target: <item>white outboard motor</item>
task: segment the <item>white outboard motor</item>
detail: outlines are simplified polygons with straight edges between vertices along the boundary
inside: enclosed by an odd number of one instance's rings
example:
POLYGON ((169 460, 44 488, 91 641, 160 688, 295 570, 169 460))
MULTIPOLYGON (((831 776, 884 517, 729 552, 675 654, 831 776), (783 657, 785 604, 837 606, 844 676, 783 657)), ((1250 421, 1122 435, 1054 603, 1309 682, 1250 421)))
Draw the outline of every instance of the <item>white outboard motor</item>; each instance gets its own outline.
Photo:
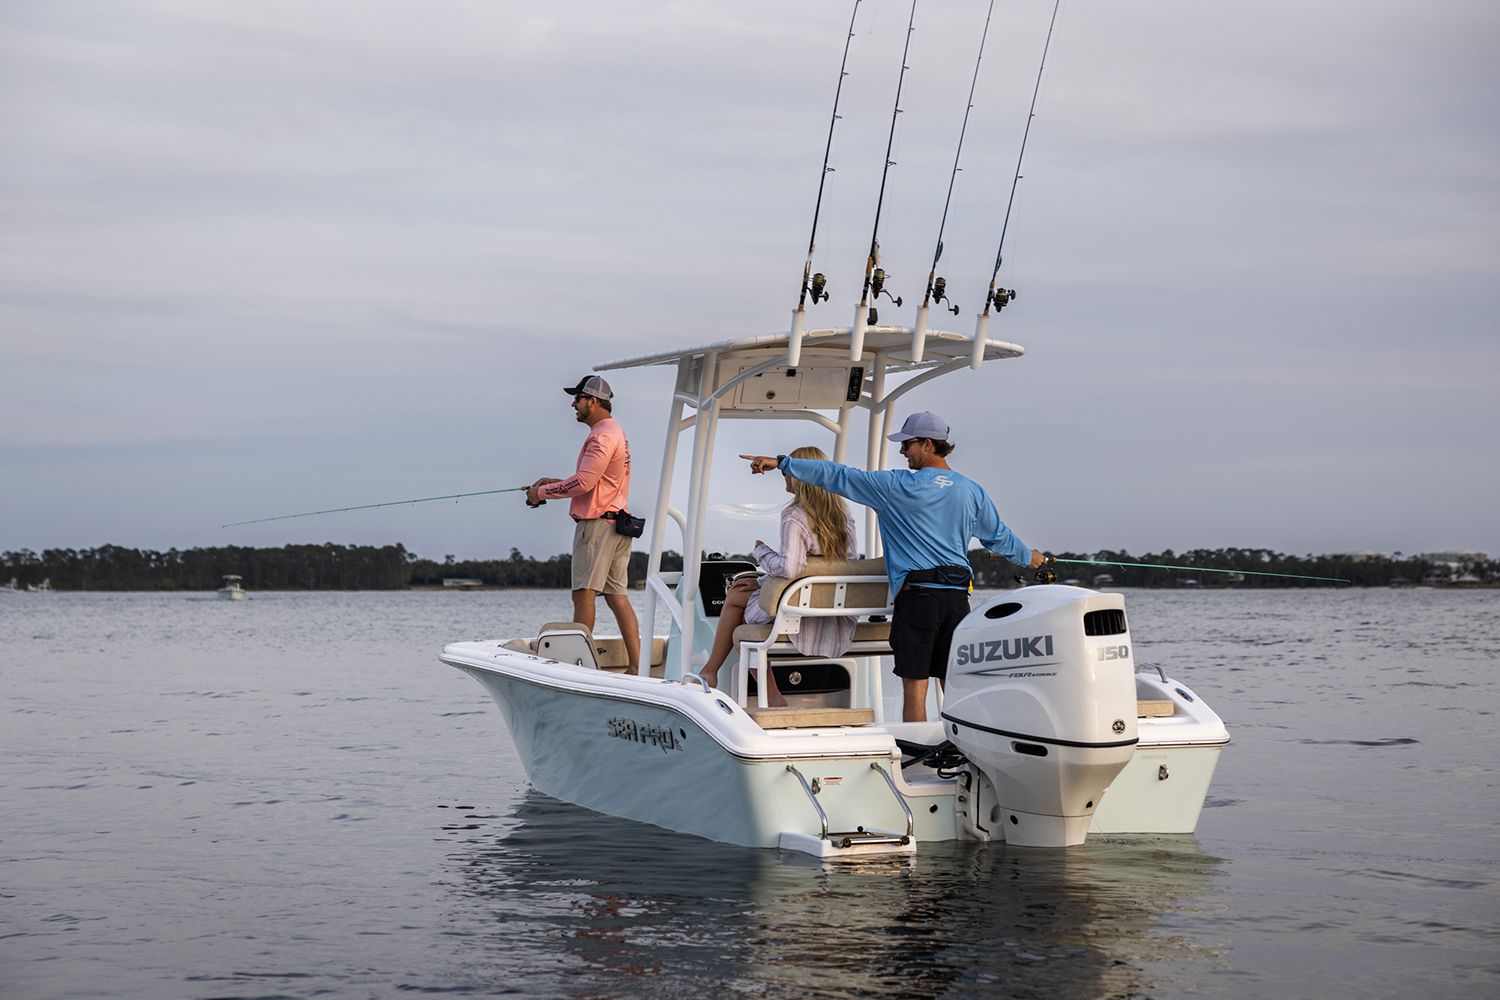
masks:
POLYGON ((974 836, 1022 846, 1060 847, 1083 844, 1094 811, 1107 787, 1131 758, 1138 740, 1135 673, 1122 596, 1061 585, 1032 586, 994 598, 970 613, 954 632, 942 713, 945 734, 978 770, 959 808, 961 824, 974 836))

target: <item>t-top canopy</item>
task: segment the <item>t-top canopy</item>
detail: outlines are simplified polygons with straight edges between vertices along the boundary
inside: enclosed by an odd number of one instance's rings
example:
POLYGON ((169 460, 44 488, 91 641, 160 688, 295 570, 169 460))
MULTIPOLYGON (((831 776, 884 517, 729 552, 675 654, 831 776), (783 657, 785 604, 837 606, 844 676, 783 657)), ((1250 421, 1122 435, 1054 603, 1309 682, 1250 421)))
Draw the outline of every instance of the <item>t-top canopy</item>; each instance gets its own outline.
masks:
MULTIPOLYGON (((893 326, 869 327, 865 334, 862 357, 869 360, 882 355, 889 373, 929 368, 970 357, 973 346, 971 338, 955 332, 927 330, 922 362, 911 363, 912 332, 910 328, 893 326)), ((786 332, 724 341, 627 358, 595 366, 595 371, 602 371, 670 364, 716 352, 720 354, 785 349, 790 338, 786 332)), ((850 348, 850 330, 846 328, 807 331, 802 342, 803 350, 847 354, 850 348)), ((1010 342, 986 340, 984 355, 985 361, 1021 357, 1025 349, 1010 342)))

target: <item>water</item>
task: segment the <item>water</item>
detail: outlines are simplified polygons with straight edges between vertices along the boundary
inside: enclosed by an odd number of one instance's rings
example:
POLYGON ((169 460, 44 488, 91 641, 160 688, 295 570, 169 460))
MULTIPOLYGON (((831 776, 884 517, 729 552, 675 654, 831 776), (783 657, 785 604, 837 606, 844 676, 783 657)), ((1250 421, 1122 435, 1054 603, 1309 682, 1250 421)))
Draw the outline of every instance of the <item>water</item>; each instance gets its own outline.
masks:
POLYGON ((1494 996, 1500 993, 1500 901, 1495 670, 1500 656, 1500 591, 1128 592, 1137 653, 1163 662, 1220 710, 1232 732, 1196 837, 1099 838, 1066 853, 924 843, 916 860, 829 868, 799 856, 725 846, 587 812, 530 791, 498 714, 474 681, 435 660, 444 641, 519 633, 544 618, 566 617, 567 595, 543 592, 263 594, 239 604, 169 595, 7 595, 0 599, 0 995, 33 998, 389 996, 398 993, 577 995, 1015 996, 1494 996))

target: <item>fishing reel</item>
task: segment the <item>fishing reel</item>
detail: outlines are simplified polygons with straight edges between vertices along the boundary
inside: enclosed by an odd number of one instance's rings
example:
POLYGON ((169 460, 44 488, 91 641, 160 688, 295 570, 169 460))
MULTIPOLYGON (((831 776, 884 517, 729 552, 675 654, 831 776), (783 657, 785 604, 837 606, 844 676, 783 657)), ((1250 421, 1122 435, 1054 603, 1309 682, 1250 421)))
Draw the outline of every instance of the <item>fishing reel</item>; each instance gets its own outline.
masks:
POLYGON ((1015 289, 997 288, 993 293, 989 301, 993 306, 996 312, 1000 311, 1010 302, 1017 298, 1015 289))
POLYGON ((937 277, 931 287, 932 300, 940 304, 947 300, 947 310, 957 317, 961 309, 946 296, 946 277, 937 277))
POLYGON ((1043 565, 1036 570, 1033 575, 1035 582, 1042 584, 1051 584, 1056 582, 1057 576, 1055 568, 1055 557, 1050 554, 1047 554, 1043 565))
POLYGON ((893 295, 883 287, 887 276, 886 272, 880 268, 876 268, 871 275, 871 281, 872 301, 877 300, 881 294, 885 294, 887 298, 891 299, 898 308, 904 303, 901 297, 893 295))
POLYGON ((812 275, 810 284, 803 289, 809 292, 815 306, 818 302, 829 300, 829 294, 826 290, 826 278, 823 273, 819 272, 812 275))

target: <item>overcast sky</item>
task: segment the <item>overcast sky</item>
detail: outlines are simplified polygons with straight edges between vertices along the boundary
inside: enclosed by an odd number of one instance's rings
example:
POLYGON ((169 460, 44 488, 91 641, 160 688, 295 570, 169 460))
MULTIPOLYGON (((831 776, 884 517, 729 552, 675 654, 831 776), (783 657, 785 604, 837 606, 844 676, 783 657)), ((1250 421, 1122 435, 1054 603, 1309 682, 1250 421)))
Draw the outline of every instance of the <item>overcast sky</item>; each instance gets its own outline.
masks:
MULTIPOLYGON (((0 19, 0 548, 400 542, 424 556, 554 555, 570 543, 562 504, 529 513, 515 497, 344 514, 221 530, 221 523, 305 510, 496 488, 569 472, 582 435, 559 388, 613 358, 784 329, 796 295, 850 3, 609 3, 8 0, 0 19)), ((1026 346, 1027 357, 952 376, 907 397, 906 409, 937 408, 955 428, 955 466, 983 483, 1024 541, 1048 549, 1256 546, 1292 552, 1500 550, 1500 341, 1495 298, 1500 251, 1500 8, 1491 0, 1283 0, 1207 5, 1179 0, 1064 0, 1007 240, 1003 281, 1021 292, 990 333, 1026 346)), ((920 0, 880 237, 894 291, 920 299, 987 3, 920 0)), ((948 223, 944 262, 966 335, 987 284, 1051 0, 999 0, 948 223)), ((817 252, 834 294, 812 322, 846 326, 858 296, 909 4, 865 0, 857 26, 817 252)), ((612 374, 635 459, 634 508, 650 509, 668 401, 660 372, 612 374)), ((811 436, 790 423, 737 426, 720 452, 718 501, 770 504, 780 483, 741 475, 731 450, 786 451, 811 436)), ((743 549, 773 528, 721 516, 708 544, 743 549)), ((912 302, 881 317, 911 323, 912 302)))

